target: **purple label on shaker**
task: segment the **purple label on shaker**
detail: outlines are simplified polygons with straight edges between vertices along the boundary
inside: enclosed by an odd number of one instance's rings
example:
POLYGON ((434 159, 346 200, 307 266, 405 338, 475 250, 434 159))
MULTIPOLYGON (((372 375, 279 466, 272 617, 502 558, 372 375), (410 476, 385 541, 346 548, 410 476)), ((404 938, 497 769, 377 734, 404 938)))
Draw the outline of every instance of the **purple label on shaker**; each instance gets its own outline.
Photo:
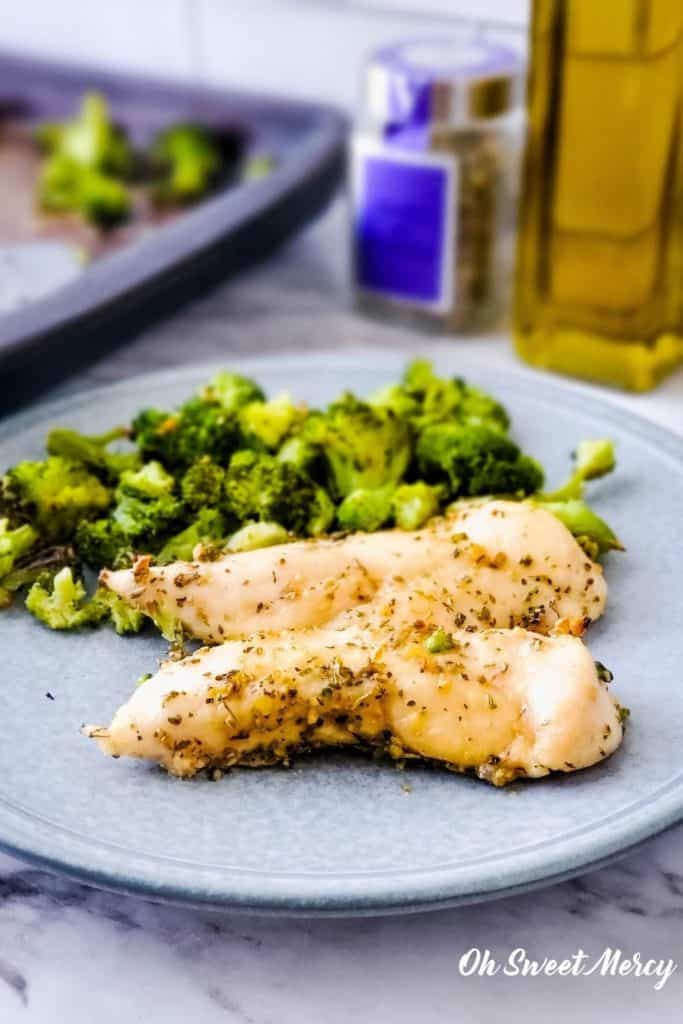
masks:
POLYGON ((361 288, 403 301, 438 310, 448 308, 451 302, 453 249, 452 212, 452 182, 455 166, 451 159, 422 154, 395 154, 371 144, 357 146, 355 171, 356 203, 355 248, 357 282, 361 288))

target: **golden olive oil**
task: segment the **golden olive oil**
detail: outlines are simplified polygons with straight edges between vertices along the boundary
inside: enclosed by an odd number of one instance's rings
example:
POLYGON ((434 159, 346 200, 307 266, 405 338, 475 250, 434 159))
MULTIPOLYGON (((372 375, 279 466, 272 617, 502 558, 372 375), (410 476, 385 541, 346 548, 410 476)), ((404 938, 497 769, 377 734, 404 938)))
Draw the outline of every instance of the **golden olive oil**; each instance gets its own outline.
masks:
POLYGON ((683 142, 682 138, 683 66, 683 3, 678 0, 535 0, 531 29, 532 58, 529 91, 529 128, 521 202, 515 292, 514 330, 517 350, 526 361, 562 372, 634 390, 648 390, 683 358, 683 142))

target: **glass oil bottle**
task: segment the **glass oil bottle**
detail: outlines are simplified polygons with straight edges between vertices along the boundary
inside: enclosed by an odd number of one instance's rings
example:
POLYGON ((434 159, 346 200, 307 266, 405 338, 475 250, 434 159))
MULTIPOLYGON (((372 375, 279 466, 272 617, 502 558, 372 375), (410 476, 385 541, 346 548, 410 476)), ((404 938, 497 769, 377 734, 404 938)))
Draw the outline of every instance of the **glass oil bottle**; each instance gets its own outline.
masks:
POLYGON ((557 371, 637 391, 650 389, 683 358, 683 4, 678 0, 535 0, 531 28, 531 67, 528 102, 529 130, 524 170, 516 270, 514 329, 517 350, 527 362, 557 371))

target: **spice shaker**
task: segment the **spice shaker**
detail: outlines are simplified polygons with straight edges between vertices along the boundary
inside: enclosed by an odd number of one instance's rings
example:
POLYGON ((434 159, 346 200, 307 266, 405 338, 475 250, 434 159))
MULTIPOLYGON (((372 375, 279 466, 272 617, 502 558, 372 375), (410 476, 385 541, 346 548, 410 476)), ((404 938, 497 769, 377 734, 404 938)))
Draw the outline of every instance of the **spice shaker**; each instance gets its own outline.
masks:
POLYGON ((351 162, 353 270, 358 308, 384 317, 444 331, 480 330, 498 323, 507 306, 514 248, 514 221, 519 160, 524 124, 523 102, 524 66, 522 57, 513 48, 482 41, 440 41, 415 41, 383 48, 372 55, 366 70, 363 114, 353 137, 351 162))

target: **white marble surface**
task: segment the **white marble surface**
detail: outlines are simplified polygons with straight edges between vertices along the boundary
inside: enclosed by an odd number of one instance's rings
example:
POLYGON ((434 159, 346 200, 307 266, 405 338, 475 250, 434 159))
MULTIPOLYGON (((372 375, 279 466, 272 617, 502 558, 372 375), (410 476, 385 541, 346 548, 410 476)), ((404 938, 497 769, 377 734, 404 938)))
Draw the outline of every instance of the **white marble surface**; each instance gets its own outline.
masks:
MULTIPOLYGON (((354 1019, 390 1024, 466 1024, 550 1020, 555 1024, 582 1021, 679 1022, 683 995, 683 825, 614 865, 549 889, 480 906, 409 917, 332 921, 285 921, 210 914, 148 904, 138 899, 102 893, 0 856, 0 1024, 163 1022, 201 1021, 205 1024, 346 1024, 354 1019), (571 977, 461 977, 458 959, 471 947, 488 948, 499 961, 521 946, 531 959, 568 957, 583 949, 593 961, 608 947, 641 957, 677 961, 680 967, 658 992, 651 977, 571 977)), ((415 350, 423 339, 357 318, 349 312, 342 254, 344 213, 342 202, 266 267, 216 291, 59 388, 61 393, 164 365, 230 359, 231 353, 376 345, 415 350)), ((650 396, 604 396, 683 432, 683 374, 679 374, 650 396)), ((454 343, 500 367, 516 366, 506 341, 501 338, 454 343)))

